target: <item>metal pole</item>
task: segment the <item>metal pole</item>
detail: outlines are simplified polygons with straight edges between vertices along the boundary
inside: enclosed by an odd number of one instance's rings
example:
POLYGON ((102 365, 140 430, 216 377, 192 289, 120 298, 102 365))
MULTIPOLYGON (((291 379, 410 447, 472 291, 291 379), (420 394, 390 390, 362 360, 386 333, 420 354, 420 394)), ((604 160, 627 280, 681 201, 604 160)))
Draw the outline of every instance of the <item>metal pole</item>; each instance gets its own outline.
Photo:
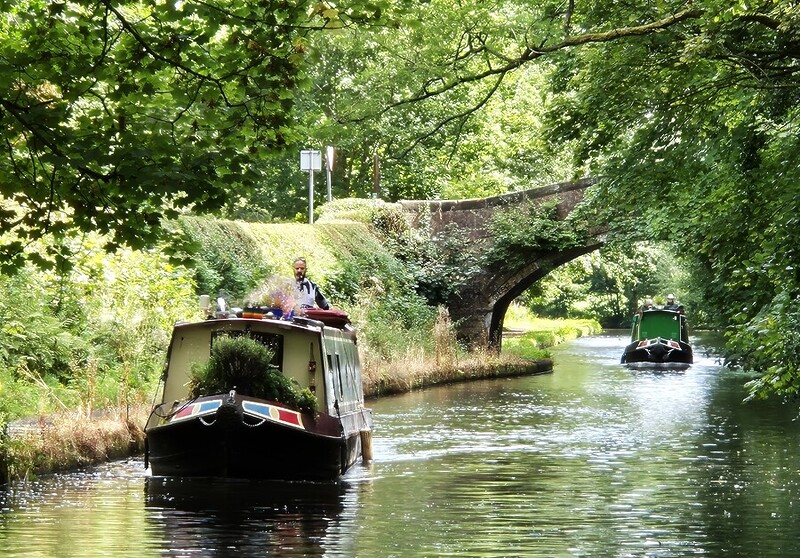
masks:
POLYGON ((309 169, 309 225, 314 223, 313 211, 314 201, 313 179, 314 171, 309 169))
POLYGON ((309 208, 308 214, 309 224, 313 224, 314 194, 313 174, 314 170, 321 170, 321 152, 317 150, 302 150, 300 160, 300 170, 309 172, 309 196, 308 194, 309 208))

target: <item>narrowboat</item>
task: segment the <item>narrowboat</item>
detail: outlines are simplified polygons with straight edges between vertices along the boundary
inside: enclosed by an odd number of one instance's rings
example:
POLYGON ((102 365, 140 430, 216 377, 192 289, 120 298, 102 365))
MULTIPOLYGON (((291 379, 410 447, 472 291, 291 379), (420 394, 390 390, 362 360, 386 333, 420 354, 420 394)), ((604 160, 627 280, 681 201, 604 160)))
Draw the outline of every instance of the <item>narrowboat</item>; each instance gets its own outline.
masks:
POLYGON ((625 348, 621 359, 622 363, 634 368, 645 368, 650 367, 679 369, 689 367, 693 361, 692 347, 689 343, 689 337, 687 321, 682 309, 674 310, 655 308, 641 310, 634 315, 631 332, 630 342, 625 348))
POLYGON ((158 395, 145 428, 145 466, 150 467, 154 476, 249 478, 276 480, 336 480, 359 459, 371 460, 372 413, 365 407, 355 331, 341 312, 316 310, 309 316, 280 319, 271 313, 246 315, 259 317, 239 317, 233 312, 217 312, 209 319, 175 324, 158 395))

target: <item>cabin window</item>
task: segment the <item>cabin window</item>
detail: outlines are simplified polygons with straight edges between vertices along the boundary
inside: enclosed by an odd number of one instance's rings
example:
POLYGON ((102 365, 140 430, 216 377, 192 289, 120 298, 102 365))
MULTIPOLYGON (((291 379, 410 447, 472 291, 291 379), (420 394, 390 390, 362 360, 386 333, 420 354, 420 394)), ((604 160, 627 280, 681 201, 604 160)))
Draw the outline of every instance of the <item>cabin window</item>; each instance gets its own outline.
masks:
POLYGON ((339 403, 346 410, 361 400, 361 389, 357 375, 358 369, 357 360, 358 356, 357 349, 353 343, 344 342, 340 339, 331 338, 326 340, 324 347, 329 373, 332 380, 333 394, 339 403))
POLYGON ((241 336, 247 336, 255 340, 269 348, 273 353, 273 357, 271 364, 282 370, 283 356, 283 344, 284 340, 283 336, 275 333, 258 332, 239 330, 227 331, 214 331, 212 334, 212 346, 217 337, 222 336, 236 337, 241 336))
POLYGON ((356 384, 356 370, 354 358, 354 347, 346 345, 340 347, 341 351, 335 354, 338 385, 338 392, 340 399, 344 402, 351 402, 358 401, 359 397, 358 387, 356 384))
POLYGON ((342 383, 342 376, 341 363, 338 354, 331 354, 329 353, 325 356, 327 357, 328 367, 331 373, 331 377, 333 380, 333 387, 337 399, 341 399, 344 392, 344 387, 342 383))
POLYGON ((337 386, 336 381, 338 377, 335 372, 333 356, 330 354, 326 354, 328 369, 331 373, 331 377, 333 380, 334 394, 339 391, 337 386))
POLYGON ((356 359, 355 350, 354 346, 345 347, 345 360, 348 397, 349 400, 358 400, 358 390, 356 380, 356 369, 355 365, 356 359))
POLYGON ((335 354, 336 364, 336 369, 338 377, 339 387, 339 396, 342 397, 344 396, 344 384, 342 378, 342 368, 339 354, 335 354))

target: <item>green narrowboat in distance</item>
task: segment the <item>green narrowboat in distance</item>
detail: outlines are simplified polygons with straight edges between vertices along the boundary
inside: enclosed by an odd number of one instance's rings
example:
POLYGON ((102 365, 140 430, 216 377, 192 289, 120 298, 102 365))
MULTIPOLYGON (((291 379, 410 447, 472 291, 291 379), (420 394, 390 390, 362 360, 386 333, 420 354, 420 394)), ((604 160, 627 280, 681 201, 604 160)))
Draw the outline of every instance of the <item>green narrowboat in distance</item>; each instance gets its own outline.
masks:
POLYGON ((661 308, 639 310, 634 317, 631 330, 630 343, 626 346, 620 362, 634 368, 666 368, 679 369, 686 368, 693 363, 692 347, 689 343, 689 335, 687 321, 682 309, 676 310, 669 310, 661 308))

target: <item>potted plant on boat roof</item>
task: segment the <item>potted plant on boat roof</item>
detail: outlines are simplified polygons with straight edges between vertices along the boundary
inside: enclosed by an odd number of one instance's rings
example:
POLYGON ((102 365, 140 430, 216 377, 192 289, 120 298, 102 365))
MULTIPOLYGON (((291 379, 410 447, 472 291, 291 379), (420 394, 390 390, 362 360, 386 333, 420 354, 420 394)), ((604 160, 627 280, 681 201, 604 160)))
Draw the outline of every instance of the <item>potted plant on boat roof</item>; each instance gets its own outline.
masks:
POLYGON ((297 304, 294 280, 284 277, 272 276, 262 285, 252 291, 246 298, 243 317, 262 317, 269 313, 278 318, 291 316, 297 304))
POLYGON ((297 383, 283 375, 273 363, 274 352, 269 348, 255 339, 246 335, 223 335, 215 338, 208 362, 193 365, 189 387, 191 398, 228 392, 234 388, 240 394, 285 404, 300 411, 309 413, 313 416, 316 412, 317 402, 315 395, 307 388, 301 389, 297 383))

